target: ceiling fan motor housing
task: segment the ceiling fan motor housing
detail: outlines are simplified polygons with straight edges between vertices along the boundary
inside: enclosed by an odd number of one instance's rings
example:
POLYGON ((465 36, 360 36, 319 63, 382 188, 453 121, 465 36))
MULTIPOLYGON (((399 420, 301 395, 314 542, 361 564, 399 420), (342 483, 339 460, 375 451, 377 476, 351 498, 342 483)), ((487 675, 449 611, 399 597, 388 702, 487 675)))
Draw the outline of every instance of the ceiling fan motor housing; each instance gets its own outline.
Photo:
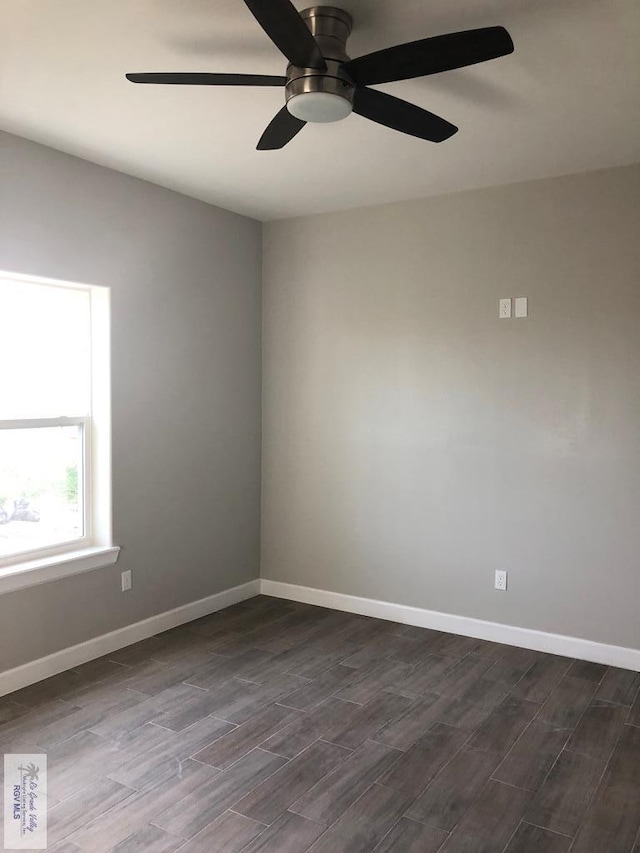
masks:
POLYGON ((318 44, 326 63, 326 71, 310 68, 301 68, 290 64, 287 69, 286 98, 288 111, 302 121, 331 122, 345 118, 352 112, 355 92, 354 82, 342 69, 342 64, 351 59, 346 52, 346 43, 352 30, 352 20, 349 14, 333 6, 315 6, 304 10, 300 14, 318 44))

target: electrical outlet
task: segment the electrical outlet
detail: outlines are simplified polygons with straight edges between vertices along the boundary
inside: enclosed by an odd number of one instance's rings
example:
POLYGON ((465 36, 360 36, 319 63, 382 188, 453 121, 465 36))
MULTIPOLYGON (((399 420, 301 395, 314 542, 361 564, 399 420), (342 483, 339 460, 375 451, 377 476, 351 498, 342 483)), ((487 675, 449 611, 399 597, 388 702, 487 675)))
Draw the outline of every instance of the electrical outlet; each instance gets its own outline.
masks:
POLYGON ((499 319, 510 319, 512 316, 512 302, 511 298, 503 298, 499 300, 499 319))
POLYGON ((132 586, 132 570, 126 570, 121 573, 121 584, 122 592, 126 591, 131 590, 132 586))
POLYGON ((495 570, 495 590, 506 591, 507 589, 507 571, 495 570))

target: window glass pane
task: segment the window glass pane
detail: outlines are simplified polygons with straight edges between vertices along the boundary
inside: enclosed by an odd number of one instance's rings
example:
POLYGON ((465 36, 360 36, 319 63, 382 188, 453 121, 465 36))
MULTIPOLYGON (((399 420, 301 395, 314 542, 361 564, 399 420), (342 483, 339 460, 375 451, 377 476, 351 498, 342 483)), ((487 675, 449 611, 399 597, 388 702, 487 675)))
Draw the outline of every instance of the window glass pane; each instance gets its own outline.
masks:
POLYGON ((22 429, 0 429, 0 557, 41 548, 45 548, 82 538, 84 529, 82 490, 83 474, 83 426, 66 426, 22 429))
POLYGON ((0 419, 90 415, 90 331, 90 293, 85 290, 0 280, 0 340, 2 356, 2 369, 0 373, 0 419))

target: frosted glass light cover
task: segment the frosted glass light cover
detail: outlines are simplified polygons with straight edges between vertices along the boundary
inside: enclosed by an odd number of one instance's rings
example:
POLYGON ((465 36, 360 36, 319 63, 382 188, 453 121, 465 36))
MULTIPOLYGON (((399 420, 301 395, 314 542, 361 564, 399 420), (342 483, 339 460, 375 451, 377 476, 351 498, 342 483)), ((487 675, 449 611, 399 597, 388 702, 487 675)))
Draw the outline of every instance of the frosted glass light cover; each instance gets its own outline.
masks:
POLYGON ((325 123, 338 121, 347 117, 352 111, 352 105, 348 100, 338 95, 324 92, 307 92, 290 98, 287 104, 288 111, 297 118, 303 121, 325 123))

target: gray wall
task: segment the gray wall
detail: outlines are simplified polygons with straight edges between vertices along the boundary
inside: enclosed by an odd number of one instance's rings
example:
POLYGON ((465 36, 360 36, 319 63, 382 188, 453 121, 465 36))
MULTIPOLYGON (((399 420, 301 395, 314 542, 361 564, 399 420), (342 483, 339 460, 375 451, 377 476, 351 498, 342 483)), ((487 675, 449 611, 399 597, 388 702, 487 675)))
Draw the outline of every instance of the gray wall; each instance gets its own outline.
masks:
POLYGON ((264 347, 262 576, 271 579, 640 648, 640 167, 632 167, 401 204, 271 223, 263 227, 264 347), (528 295, 530 319, 498 321, 499 297, 528 295), (492 590, 495 568, 508 569, 510 586, 506 594, 492 590))
POLYGON ((0 597, 0 671, 161 612, 256 578, 259 574, 261 382, 260 223, 206 205, 171 192, 5 134, 0 134, 0 269, 110 286, 112 290, 113 482, 114 537, 123 550, 116 566, 0 597), (133 569, 133 590, 123 595, 119 590, 120 570, 133 569), (24 630, 31 623, 38 631, 24 630))

